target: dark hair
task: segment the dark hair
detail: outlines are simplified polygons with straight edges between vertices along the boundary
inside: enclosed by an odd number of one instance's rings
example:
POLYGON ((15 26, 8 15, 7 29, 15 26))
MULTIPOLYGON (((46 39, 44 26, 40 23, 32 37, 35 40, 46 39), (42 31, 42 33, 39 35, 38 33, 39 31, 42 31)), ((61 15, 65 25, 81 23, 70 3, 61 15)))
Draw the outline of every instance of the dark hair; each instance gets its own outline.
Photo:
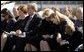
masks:
POLYGON ((4 8, 3 10, 2 8, 1 14, 9 15, 9 18, 12 18, 12 15, 10 11, 6 8, 4 8))
POLYGON ((1 14, 7 14, 7 9, 5 7, 3 10, 2 8, 1 14))

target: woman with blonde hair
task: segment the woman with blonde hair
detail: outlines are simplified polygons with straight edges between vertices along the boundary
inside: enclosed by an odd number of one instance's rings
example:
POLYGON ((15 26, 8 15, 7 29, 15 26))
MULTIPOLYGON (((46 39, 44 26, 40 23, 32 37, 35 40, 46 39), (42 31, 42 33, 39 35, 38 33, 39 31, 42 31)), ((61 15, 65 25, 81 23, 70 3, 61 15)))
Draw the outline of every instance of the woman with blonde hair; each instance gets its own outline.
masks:
POLYGON ((47 41, 49 40, 50 42, 49 38, 50 34, 49 36, 50 29, 52 29, 51 25, 53 25, 49 23, 52 23, 50 21, 50 17, 49 16, 53 13, 55 12, 53 10, 49 8, 45 8, 45 9, 41 11, 43 12, 41 16, 43 17, 43 19, 39 28, 39 34, 41 35, 40 48, 41 51, 51 51, 49 44, 47 41), (45 47, 45 45, 46 45, 46 46, 45 47), (46 48, 46 49, 45 50, 45 48, 46 48))
POLYGON ((19 20, 19 19, 24 19, 24 17, 28 16, 28 13, 27 12, 28 12, 28 9, 27 8, 28 6, 24 4, 19 5, 18 8, 13 8, 13 14, 14 14, 16 20, 19 20), (23 11, 21 12, 21 11, 23 11), (23 12, 23 13, 22 13, 23 12))
POLYGON ((64 51, 68 51, 67 45, 69 44, 67 40, 65 40, 69 37, 64 38, 65 35, 66 37, 65 33, 67 22, 68 21, 66 21, 62 18, 55 12, 58 10, 53 11, 56 13, 51 14, 51 20, 55 25, 54 26, 55 30, 56 33, 57 30, 57 26, 56 25, 60 25, 59 26, 58 32, 54 35, 54 36, 56 40, 56 42, 57 42, 59 46, 57 47, 60 47, 56 50, 61 51, 59 50, 64 51))
MULTIPOLYGON (((68 47, 70 47, 70 51, 74 51, 76 47, 80 44, 81 44, 82 41, 81 36, 82 38, 82 33, 76 29, 75 23, 74 23, 66 16, 62 14, 57 11, 55 12, 63 19, 67 22, 67 27, 66 25, 65 31, 67 35, 70 35, 68 39, 67 39, 69 42, 70 46, 68 47), (78 40, 75 40, 76 39, 78 40), (75 43, 74 44, 74 42, 75 42, 75 43)), ((82 16, 81 14, 80 16, 82 16)), ((81 17, 80 19, 82 19, 81 17)))
MULTIPOLYGON (((61 30, 63 29, 60 29, 60 26, 61 28, 64 28, 64 25, 67 24, 64 21, 63 24, 61 23, 61 21, 58 15, 56 15, 56 13, 52 9, 46 9, 45 12, 43 13, 44 15, 43 16, 45 16, 45 18, 43 20, 40 26, 40 30, 39 31, 41 31, 39 32, 41 34, 42 37, 41 37, 42 39, 41 41, 40 44, 45 45, 41 43, 44 41, 44 43, 46 43, 46 45, 48 45, 48 47, 45 46, 42 46, 42 47, 46 47, 47 48, 46 51, 50 51, 50 50, 53 51, 54 50, 60 51, 57 49, 58 46, 57 46, 57 42, 61 37, 60 37, 61 35, 60 34, 62 32, 61 30), (63 25, 62 27, 61 25, 63 25), (49 48, 48 47, 49 47, 49 48)), ((63 33, 64 33, 64 30, 63 33)))

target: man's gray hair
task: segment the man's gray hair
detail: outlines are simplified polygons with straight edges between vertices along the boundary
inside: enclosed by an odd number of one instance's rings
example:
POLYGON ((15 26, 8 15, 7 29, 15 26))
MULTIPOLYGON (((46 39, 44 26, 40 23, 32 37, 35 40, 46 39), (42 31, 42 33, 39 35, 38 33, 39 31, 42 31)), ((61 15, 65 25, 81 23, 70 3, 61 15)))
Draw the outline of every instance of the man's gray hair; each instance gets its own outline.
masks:
POLYGON ((34 2, 35 3, 30 3, 27 5, 34 7, 35 11, 38 11, 38 7, 36 3, 34 2))

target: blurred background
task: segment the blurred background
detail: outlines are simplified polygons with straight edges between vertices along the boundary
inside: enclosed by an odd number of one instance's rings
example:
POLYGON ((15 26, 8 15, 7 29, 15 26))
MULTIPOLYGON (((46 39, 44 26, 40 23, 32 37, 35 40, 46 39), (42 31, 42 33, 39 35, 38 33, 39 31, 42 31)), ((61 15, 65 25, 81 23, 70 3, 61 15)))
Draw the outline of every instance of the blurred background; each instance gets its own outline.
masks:
POLYGON ((39 11, 45 8, 50 8, 55 7, 60 8, 61 11, 63 11, 66 6, 69 6, 73 8, 82 7, 83 7, 83 1, 1 1, 1 11, 4 7, 5 8, 9 9, 12 14, 13 14, 12 11, 13 7, 17 8, 20 4, 26 4, 34 2, 38 4, 38 11, 39 11))
POLYGON ((20 4, 27 4, 33 2, 37 3, 40 10, 41 9, 48 7, 51 8, 51 7, 56 6, 62 8, 66 5, 71 5, 72 7, 76 6, 74 7, 83 6, 83 1, 12 1, 10 2, 15 2, 16 3, 16 7, 20 4))
POLYGON ((48 7, 50 8, 56 6, 62 8, 66 5, 71 5, 72 7, 76 6, 74 7, 82 6, 83 5, 83 1, 13 1, 16 2, 16 5, 23 4, 27 4, 32 2, 36 2, 38 5, 39 9, 42 9, 48 7))

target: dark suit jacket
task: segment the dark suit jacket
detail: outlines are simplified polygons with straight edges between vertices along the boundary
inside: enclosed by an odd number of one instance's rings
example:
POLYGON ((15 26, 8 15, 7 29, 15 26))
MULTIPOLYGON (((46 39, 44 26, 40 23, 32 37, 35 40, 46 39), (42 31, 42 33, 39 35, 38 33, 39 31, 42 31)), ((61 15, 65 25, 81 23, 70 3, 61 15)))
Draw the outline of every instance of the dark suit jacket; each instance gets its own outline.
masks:
MULTIPOLYGON (((40 24, 41 20, 42 21, 41 17, 37 14, 35 14, 29 24, 28 28, 26 29, 28 29, 26 33, 28 35, 32 35, 32 36, 37 34, 38 32, 38 28, 40 24)), ((27 16, 25 19, 25 20, 24 24, 25 22, 25 26, 27 22, 30 17, 31 16, 27 16)), ((24 26, 24 28, 25 28, 25 27, 24 26)))

